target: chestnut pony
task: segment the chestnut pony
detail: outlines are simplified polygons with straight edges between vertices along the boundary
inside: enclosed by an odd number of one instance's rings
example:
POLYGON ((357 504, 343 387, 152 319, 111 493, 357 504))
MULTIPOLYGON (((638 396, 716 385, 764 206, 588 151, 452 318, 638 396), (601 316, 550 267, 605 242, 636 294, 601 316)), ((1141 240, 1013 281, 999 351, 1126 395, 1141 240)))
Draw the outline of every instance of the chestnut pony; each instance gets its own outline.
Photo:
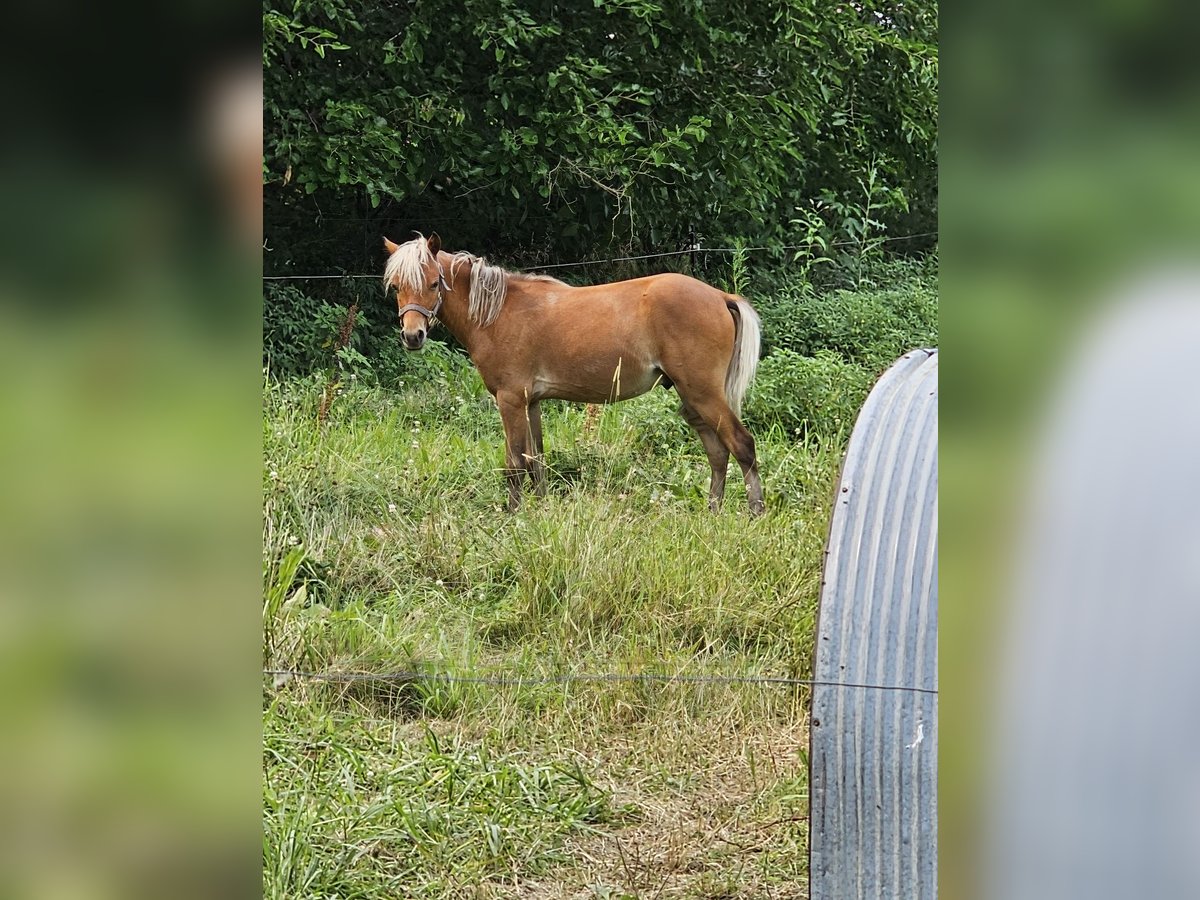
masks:
POLYGON ((437 235, 397 245, 384 237, 388 257, 384 278, 385 291, 395 292, 405 348, 420 349, 435 317, 465 347, 499 408, 506 439, 506 469, 510 510, 518 508, 526 472, 538 494, 545 494, 540 400, 555 399, 595 404, 625 400, 645 393, 658 384, 675 388, 682 402, 681 414, 698 433, 712 469, 709 504, 715 511, 723 500, 729 454, 733 455, 743 471, 751 514, 764 511, 763 494, 756 461, 754 439, 739 419, 741 401, 756 370, 760 346, 760 320, 748 302, 682 274, 668 273, 603 285, 573 287, 549 276, 511 273, 467 252, 446 253, 437 235))

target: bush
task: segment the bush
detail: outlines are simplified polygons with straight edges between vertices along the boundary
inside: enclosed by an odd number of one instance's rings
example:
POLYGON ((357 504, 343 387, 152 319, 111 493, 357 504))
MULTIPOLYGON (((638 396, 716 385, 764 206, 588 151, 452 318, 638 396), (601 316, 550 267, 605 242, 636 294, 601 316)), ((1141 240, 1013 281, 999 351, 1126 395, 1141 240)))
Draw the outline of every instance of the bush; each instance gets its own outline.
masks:
POLYGON ((806 357, 792 350, 782 348, 761 361, 757 376, 746 401, 743 416, 749 427, 765 429, 777 424, 791 434, 839 437, 847 434, 874 380, 874 372, 858 364, 844 361, 836 352, 821 349, 812 357, 806 357))
POLYGON ((835 288, 818 292, 803 275, 770 269, 754 272, 753 284, 767 289, 752 296, 763 325, 763 359, 746 403, 745 418, 752 428, 780 426, 790 433, 845 438, 875 378, 904 353, 919 347, 938 346, 938 303, 936 285, 936 256, 921 259, 896 261, 875 266, 860 278, 858 289, 835 288))
POLYGON ((331 365, 363 382, 394 388, 434 380, 443 382, 461 377, 471 366, 469 360, 451 344, 431 339, 420 353, 405 350, 398 339, 393 306, 358 288, 339 285, 327 289, 327 298, 314 296, 295 286, 269 283, 264 294, 263 342, 264 364, 276 378, 326 371, 331 365), (339 349, 336 341, 347 322, 352 303, 358 303, 347 346, 339 349))
POLYGON ((264 293, 263 318, 263 342, 264 364, 276 375, 306 374, 318 368, 329 365, 333 358, 333 344, 347 311, 307 293, 297 287, 268 283, 264 293))
POLYGON ((784 350, 810 357, 822 350, 833 351, 845 360, 878 374, 905 352, 920 347, 936 346, 938 342, 937 298, 935 284, 926 278, 893 288, 859 291, 839 290, 824 294, 814 294, 806 285, 794 283, 784 286, 778 293, 757 299, 756 304, 762 318, 764 353, 771 354, 784 350))

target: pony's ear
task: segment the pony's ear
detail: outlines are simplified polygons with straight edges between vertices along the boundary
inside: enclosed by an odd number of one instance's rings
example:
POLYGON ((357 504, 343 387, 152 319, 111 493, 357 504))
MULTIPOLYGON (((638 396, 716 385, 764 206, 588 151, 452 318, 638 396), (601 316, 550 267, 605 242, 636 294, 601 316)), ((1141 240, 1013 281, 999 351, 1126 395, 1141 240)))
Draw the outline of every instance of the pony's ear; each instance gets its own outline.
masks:
POLYGON ((429 250, 435 257, 441 250, 442 246, 440 237, 436 232, 431 234, 427 242, 429 250))
POLYGON ((400 246, 391 241, 384 235, 383 239, 385 250, 389 256, 399 249, 400 246))

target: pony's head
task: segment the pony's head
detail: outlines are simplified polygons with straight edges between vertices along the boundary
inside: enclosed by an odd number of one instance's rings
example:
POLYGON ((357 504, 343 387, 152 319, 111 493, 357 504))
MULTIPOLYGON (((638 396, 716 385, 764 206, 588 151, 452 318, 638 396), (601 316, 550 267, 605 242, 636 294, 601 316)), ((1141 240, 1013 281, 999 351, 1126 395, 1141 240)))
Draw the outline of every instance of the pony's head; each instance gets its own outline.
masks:
POLYGON ((439 313, 444 301, 444 294, 450 290, 438 257, 441 247, 440 237, 434 234, 427 239, 421 236, 403 244, 395 244, 385 237, 384 243, 388 256, 384 276, 385 292, 395 292, 404 346, 410 350, 420 349, 423 345, 433 320, 439 313))

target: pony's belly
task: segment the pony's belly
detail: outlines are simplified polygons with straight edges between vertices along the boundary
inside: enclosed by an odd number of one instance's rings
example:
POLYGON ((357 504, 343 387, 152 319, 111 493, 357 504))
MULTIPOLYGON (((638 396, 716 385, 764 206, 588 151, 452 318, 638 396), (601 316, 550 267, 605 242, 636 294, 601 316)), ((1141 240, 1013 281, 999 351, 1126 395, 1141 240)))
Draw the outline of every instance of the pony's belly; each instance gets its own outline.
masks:
POLYGON ((610 371, 583 366, 576 372, 562 372, 540 377, 535 381, 533 392, 535 399, 558 399, 575 402, 592 403, 608 403, 632 398, 648 392, 663 379, 657 368, 644 366, 630 367, 625 366, 615 367, 610 371))

